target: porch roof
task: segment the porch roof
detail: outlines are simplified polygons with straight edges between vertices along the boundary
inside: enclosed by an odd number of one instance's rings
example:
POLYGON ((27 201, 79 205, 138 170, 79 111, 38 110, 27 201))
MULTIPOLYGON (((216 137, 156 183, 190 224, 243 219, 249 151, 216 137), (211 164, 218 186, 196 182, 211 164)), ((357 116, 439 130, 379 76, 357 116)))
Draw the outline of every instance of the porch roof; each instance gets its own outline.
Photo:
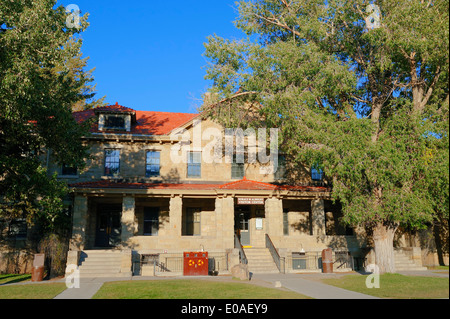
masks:
POLYGON ((320 186, 305 186, 279 185, 255 181, 244 178, 241 180, 223 184, 193 183, 140 183, 122 182, 110 180, 104 180, 71 184, 68 186, 77 189, 116 189, 139 190, 199 190, 216 191, 218 192, 238 190, 258 191, 288 191, 311 192, 329 192, 331 191, 330 187, 320 186))

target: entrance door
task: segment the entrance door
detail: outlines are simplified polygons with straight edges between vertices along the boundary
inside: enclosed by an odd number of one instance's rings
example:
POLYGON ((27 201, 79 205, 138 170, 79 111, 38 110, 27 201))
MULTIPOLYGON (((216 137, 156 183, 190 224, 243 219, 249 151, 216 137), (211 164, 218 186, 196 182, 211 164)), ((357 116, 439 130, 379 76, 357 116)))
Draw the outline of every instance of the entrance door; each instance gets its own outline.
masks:
POLYGON ((239 238, 242 246, 246 246, 250 245, 250 232, 249 227, 250 213, 250 209, 246 208, 239 208, 235 214, 235 231, 239 238))
POLYGON ((95 247, 107 248, 119 246, 121 239, 121 204, 116 206, 102 206, 98 208, 97 217, 95 247))

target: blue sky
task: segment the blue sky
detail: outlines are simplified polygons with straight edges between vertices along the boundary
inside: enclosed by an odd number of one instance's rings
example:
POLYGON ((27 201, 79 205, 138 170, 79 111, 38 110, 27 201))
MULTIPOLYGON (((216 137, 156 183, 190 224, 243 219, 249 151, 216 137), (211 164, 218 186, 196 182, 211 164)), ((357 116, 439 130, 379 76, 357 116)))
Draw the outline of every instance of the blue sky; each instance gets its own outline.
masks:
POLYGON ((232 24, 237 15, 234 0, 225 0, 145 1, 59 0, 58 5, 76 4, 84 14, 88 11, 90 27, 82 34, 83 42, 83 55, 90 58, 88 65, 89 69, 95 67, 94 74, 98 97, 106 95, 106 103, 111 104, 117 103, 138 110, 181 112, 194 113, 202 95, 210 85, 204 78, 207 61, 203 56, 206 37, 214 34, 226 38, 241 38, 246 36, 232 24))

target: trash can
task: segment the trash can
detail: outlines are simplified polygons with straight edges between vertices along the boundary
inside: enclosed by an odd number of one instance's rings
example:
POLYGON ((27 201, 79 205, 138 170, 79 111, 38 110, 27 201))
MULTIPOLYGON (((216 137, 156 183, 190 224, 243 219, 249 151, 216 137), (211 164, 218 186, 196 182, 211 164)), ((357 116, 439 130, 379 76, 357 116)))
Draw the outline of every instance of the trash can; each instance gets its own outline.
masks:
POLYGON ((35 254, 34 257, 32 272, 32 276, 31 281, 34 282, 38 282, 43 281, 44 269, 45 255, 43 254, 35 254))
POLYGON ((216 276, 218 275, 218 271, 216 270, 215 259, 216 258, 208 258, 208 275, 212 276, 216 276))
POLYGON ((332 252, 331 248, 329 248, 322 251, 322 272, 325 273, 333 273, 333 267, 332 252))
POLYGON ((39 282, 43 281, 44 267, 42 266, 40 267, 33 267, 32 270, 32 274, 31 281, 34 282, 39 282))

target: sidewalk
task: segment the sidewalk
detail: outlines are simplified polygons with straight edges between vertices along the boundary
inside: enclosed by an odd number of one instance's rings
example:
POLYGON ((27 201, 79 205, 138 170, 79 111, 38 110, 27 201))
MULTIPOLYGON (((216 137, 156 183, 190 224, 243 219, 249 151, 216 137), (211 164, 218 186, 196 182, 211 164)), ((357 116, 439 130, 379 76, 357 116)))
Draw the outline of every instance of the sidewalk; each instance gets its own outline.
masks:
MULTIPOLYGON (((281 286, 304 295, 317 299, 381 299, 376 297, 343 289, 325 284, 318 281, 305 279, 307 277, 297 274, 255 274, 253 278, 264 280, 275 284, 277 282, 281 283, 281 286)), ((331 276, 326 275, 322 275, 323 278, 334 276, 332 273, 331 276)))

